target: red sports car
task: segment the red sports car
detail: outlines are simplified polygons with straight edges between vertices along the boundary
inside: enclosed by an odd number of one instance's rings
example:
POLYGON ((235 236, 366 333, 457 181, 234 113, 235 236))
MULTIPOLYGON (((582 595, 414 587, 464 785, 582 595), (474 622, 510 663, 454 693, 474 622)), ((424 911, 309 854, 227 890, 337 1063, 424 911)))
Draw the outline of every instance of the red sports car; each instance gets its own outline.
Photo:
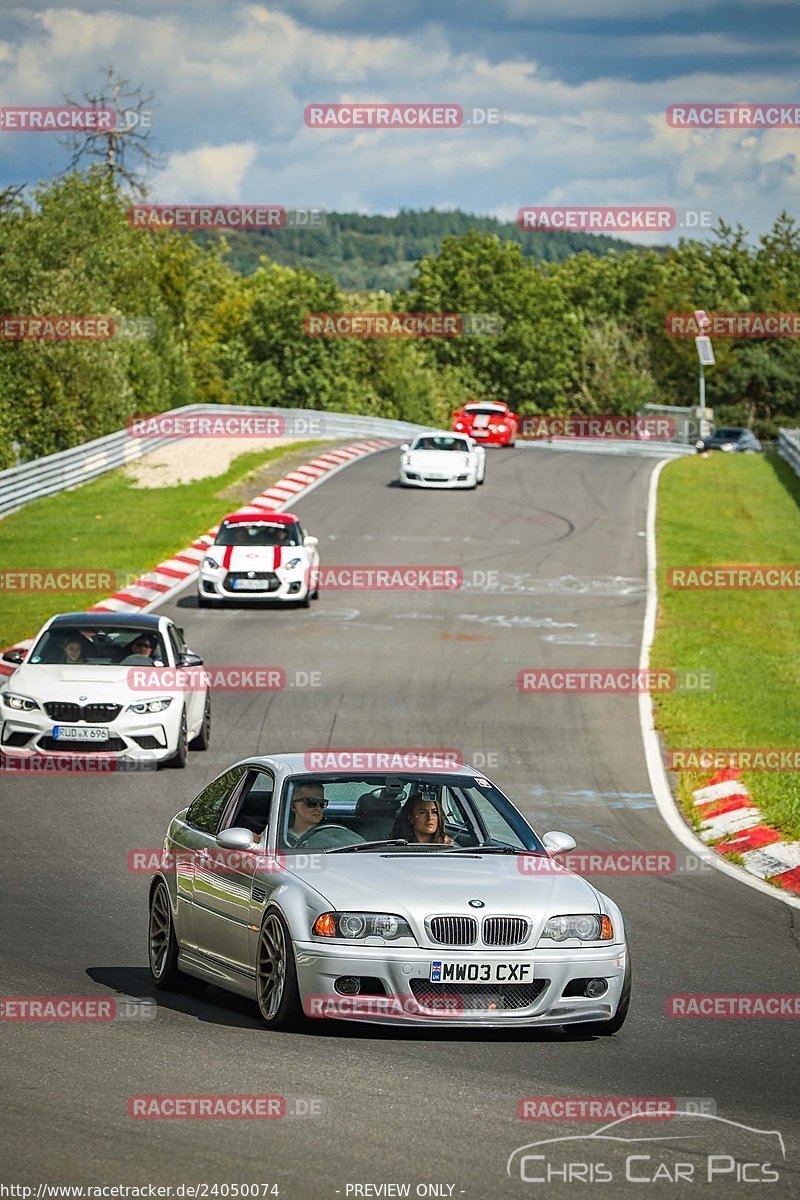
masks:
POLYGON ((490 444, 514 447, 518 430, 518 417, 504 402, 496 401, 476 402, 467 403, 462 409, 455 412, 452 418, 452 430, 466 434, 482 444, 490 444))

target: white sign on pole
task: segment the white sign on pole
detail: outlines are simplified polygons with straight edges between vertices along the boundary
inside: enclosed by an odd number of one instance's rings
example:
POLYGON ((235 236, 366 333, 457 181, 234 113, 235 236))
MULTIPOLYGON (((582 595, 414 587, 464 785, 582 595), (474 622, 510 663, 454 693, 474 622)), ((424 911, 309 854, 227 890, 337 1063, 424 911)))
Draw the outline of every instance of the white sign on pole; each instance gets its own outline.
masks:
POLYGON ((707 314, 704 310, 694 310, 694 317, 699 333, 702 334, 710 327, 710 320, 707 314))
POLYGON ((694 338, 696 346, 699 360, 703 366, 714 365, 715 359, 711 339, 707 336, 698 336, 694 338))

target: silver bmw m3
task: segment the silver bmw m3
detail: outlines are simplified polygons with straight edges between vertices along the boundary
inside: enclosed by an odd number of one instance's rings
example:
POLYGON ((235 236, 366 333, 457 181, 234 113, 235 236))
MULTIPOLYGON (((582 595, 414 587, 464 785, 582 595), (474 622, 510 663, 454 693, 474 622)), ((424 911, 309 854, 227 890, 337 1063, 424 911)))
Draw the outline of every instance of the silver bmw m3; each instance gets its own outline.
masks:
POLYGON ((367 764, 320 770, 320 754, 286 754, 249 758, 227 769, 171 820, 150 889, 149 958, 154 985, 160 989, 196 988, 211 983, 254 999, 268 1028, 290 1028, 316 1016, 403 1025, 416 1023, 503 1027, 581 1024, 585 1031, 604 1036, 620 1030, 630 1003, 631 968, 622 915, 613 901, 558 862, 576 844, 567 834, 550 832, 540 839, 509 799, 487 779, 467 766, 406 770, 376 753, 367 764))

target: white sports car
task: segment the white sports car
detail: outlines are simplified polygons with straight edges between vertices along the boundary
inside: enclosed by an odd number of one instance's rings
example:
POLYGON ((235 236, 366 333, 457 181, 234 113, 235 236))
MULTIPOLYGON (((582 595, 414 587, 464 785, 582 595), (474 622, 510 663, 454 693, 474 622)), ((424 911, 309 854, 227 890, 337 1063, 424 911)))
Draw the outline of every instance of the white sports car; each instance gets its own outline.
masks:
POLYGON ((0 687, 0 755, 9 768, 15 759, 25 760, 57 754, 59 762, 91 755, 136 764, 166 763, 179 769, 186 766, 188 748, 206 750, 210 740, 210 699, 204 673, 191 669, 202 667, 203 659, 186 647, 182 631, 169 618, 154 614, 83 612, 56 615, 45 624, 29 650, 10 650, 3 658, 19 667, 0 687))
POLYGON ((307 607, 317 596, 316 576, 319 568, 318 539, 308 535, 294 514, 256 510, 227 515, 220 524, 215 541, 202 561, 198 583, 198 606, 203 607, 225 600, 295 602, 307 607))
POLYGON ((402 486, 453 489, 472 489, 484 482, 486 470, 486 450, 469 436, 445 432, 420 434, 410 445, 406 444, 401 447, 401 454, 399 480, 402 486))

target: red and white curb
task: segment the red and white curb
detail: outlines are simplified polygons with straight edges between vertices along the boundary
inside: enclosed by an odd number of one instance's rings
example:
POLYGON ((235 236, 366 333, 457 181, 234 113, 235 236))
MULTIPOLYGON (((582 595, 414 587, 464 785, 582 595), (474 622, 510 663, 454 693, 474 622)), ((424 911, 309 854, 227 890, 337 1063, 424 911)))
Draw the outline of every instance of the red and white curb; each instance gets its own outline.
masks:
POLYGON ((694 809, 700 821, 699 835, 716 852, 724 856, 735 854, 740 857, 742 867, 751 874, 772 885, 800 896, 800 842, 787 842, 781 833, 764 822, 761 811, 754 803, 746 787, 741 783, 737 771, 725 770, 714 775, 709 783, 693 792, 694 809))
MULTIPOLYGON (((179 591, 199 573, 199 565, 209 545, 213 542, 219 527, 215 525, 189 545, 138 578, 124 589, 92 606, 88 611, 107 612, 145 612, 168 599, 174 593, 179 591)), ((389 439, 373 438, 329 451, 295 469, 236 511, 240 513, 255 511, 283 511, 322 482, 360 458, 397 444, 389 439)), ((0 675, 11 675, 17 668, 0 660, 0 675)), ((6 649, 30 648, 34 639, 24 639, 6 649)))

